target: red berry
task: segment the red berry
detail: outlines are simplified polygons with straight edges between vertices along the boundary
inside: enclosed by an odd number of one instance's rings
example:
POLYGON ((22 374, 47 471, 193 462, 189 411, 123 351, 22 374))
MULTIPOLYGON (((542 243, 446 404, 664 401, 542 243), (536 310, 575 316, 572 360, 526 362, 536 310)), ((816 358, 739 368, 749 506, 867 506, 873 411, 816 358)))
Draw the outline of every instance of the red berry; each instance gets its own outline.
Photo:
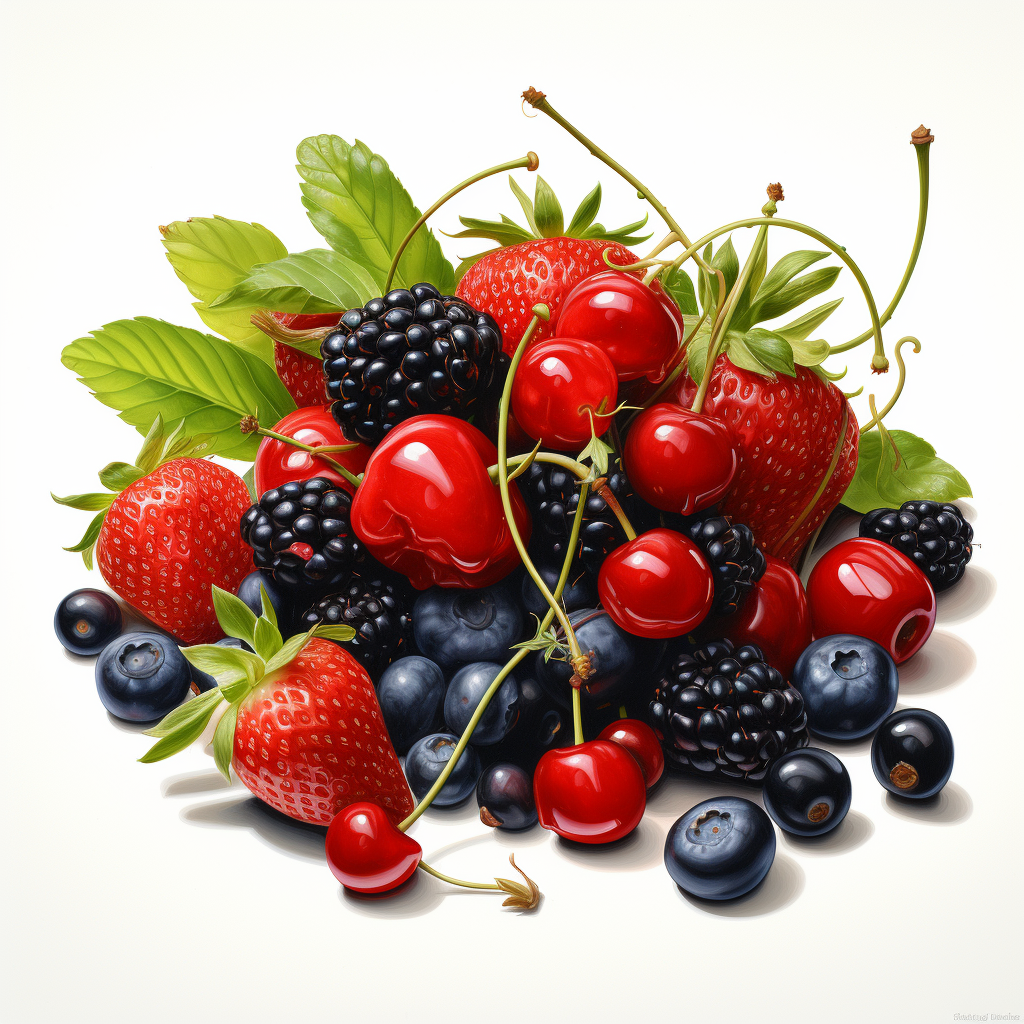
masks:
POLYGON ((635 757, 622 746, 609 740, 599 739, 576 746, 551 750, 542 756, 534 772, 534 795, 540 824, 565 838, 589 844, 608 843, 626 836, 639 824, 646 806, 646 789, 643 775, 635 757))
POLYGON ((707 615, 713 602, 714 590, 712 573, 698 548, 687 538, 671 530, 658 528, 646 532, 612 551, 601 565, 597 587, 601 603, 615 623, 631 634, 649 638, 669 638, 684 634, 699 624, 707 615))
POLYGON ((663 749, 652 728, 644 722, 629 718, 615 721, 606 726, 597 738, 614 742, 625 748, 636 760, 644 777, 647 788, 653 787, 663 774, 665 763, 663 749))
MULTIPOLYGON (((275 338, 274 351, 275 367, 282 382, 299 407, 303 407, 322 404, 328 400, 322 361, 275 338)), ((312 314, 297 314, 274 312, 270 316, 286 332, 294 332, 297 336, 336 326, 342 313, 312 314)))
POLYGON ((874 640, 889 652, 898 665, 919 651, 931 633, 936 615, 935 594, 925 575, 904 555, 889 545, 875 539, 855 538, 844 542, 829 550, 818 560, 808 580, 807 593, 814 635, 819 638, 835 634, 850 633, 874 640))
MULTIPOLYGON (((254 483, 258 496, 291 480, 306 480, 317 476, 329 479, 351 494, 355 492, 353 486, 324 460, 275 438, 263 437, 257 452, 254 467, 254 483)), ((310 446, 351 444, 331 414, 329 406, 317 405, 298 409, 289 414, 273 427, 274 432, 290 437, 310 446)), ((363 473, 371 450, 360 444, 349 452, 331 452, 331 458, 356 475, 363 473)))
POLYGON ((738 458, 727 429, 721 422, 671 403, 663 403, 652 406, 639 415, 630 429, 624 451, 627 473, 637 494, 660 510, 688 515, 714 504, 729 488, 736 473, 738 458))
POLYGON ((555 336, 577 338, 593 342, 605 350, 622 382, 645 377, 656 383, 664 379, 668 366, 679 349, 683 335, 683 321, 678 308, 664 292, 658 281, 649 287, 632 274, 609 270, 586 278, 569 293, 557 317, 555 336))
POLYGON ((615 370, 607 356, 599 347, 588 342, 564 338, 557 338, 531 345, 518 366, 512 389, 512 408, 518 423, 526 433, 546 446, 568 451, 577 451, 589 442, 593 428, 600 437, 611 425, 612 416, 595 414, 598 407, 610 412, 615 408, 618 382, 615 370))
POLYGON ((788 564, 771 556, 766 556, 767 569, 736 613, 722 620, 723 635, 737 646, 753 644, 761 648, 768 663, 777 668, 788 679, 799 655, 812 641, 811 622, 806 593, 798 575, 788 564))
POLYGON ((361 802, 348 805, 336 815, 328 828, 326 836, 326 858, 332 873, 345 888, 364 893, 382 893, 396 888, 413 875, 422 857, 421 845, 397 828, 377 804, 361 802))

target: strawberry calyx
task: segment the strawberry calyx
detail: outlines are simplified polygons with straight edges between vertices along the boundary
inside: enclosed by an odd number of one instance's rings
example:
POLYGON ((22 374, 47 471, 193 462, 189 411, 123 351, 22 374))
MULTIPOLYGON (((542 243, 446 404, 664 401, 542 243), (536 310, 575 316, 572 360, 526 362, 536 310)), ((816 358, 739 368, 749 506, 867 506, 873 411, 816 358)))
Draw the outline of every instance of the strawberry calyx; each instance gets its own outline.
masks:
POLYGON ((273 607, 265 588, 261 585, 262 612, 259 617, 239 598, 216 586, 211 587, 213 603, 219 624, 226 634, 248 644, 249 650, 206 644, 183 648, 182 653, 195 668, 213 677, 219 685, 177 707, 146 733, 158 740, 140 760, 143 764, 160 761, 182 750, 199 738, 223 701, 228 704, 214 732, 213 751, 217 767, 229 781, 238 707, 266 677, 284 668, 295 659, 309 642, 316 637, 343 643, 354 638, 355 630, 349 626, 318 625, 286 640, 282 637, 273 607))
POLYGON ((171 432, 167 432, 162 416, 158 413, 147 434, 139 454, 134 463, 111 462, 98 473, 100 483, 107 490, 60 497, 51 492, 51 496, 56 503, 79 510, 96 512, 80 542, 63 550, 81 553, 85 564, 90 571, 93 567, 93 550, 108 510, 119 494, 134 482, 148 475, 164 464, 180 458, 204 458, 207 452, 212 453, 212 438, 208 435, 184 436, 184 420, 171 432))

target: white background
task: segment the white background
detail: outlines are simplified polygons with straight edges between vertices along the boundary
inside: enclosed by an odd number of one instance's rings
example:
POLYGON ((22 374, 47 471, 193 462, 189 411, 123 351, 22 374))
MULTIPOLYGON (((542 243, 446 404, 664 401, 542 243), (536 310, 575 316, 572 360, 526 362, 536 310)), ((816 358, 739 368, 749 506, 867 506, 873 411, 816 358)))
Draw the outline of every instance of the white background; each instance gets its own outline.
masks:
MULTIPOLYGON (((3 1020, 13 1022, 498 1020, 948 1021, 957 1013, 1024 1013, 1020 979, 1020 544, 1020 5, 1016 3, 318 4, 251 1, 237 4, 5 3, 3 164, 3 622, 5 638, 3 1020), (99 581, 59 547, 78 539, 87 517, 51 504, 46 494, 92 490, 99 466, 134 455, 140 439, 59 366, 61 346, 112 319, 146 314, 201 327, 162 253, 157 224, 212 213, 264 222, 294 251, 321 244, 301 210, 293 147, 319 131, 361 138, 386 157, 421 206, 472 172, 532 149, 569 210, 599 177, 605 186, 604 224, 633 220, 642 204, 549 120, 524 118, 518 95, 529 84, 544 89, 557 107, 646 180, 692 235, 760 209, 769 180, 785 184, 783 215, 815 224, 846 245, 886 303, 903 269, 916 215, 916 166, 908 135, 921 121, 933 129, 931 218, 917 275, 886 336, 917 335, 924 345, 890 425, 920 432, 973 483, 978 548, 965 584, 940 601, 939 624, 927 650, 902 671, 901 705, 930 707, 948 720, 957 744, 954 777, 934 807, 897 807, 872 779, 865 742, 840 751, 854 779, 853 811, 838 833, 816 844, 781 838, 766 885, 739 904, 702 906, 681 897, 661 866, 664 833, 680 812, 722 788, 677 780, 658 791, 636 836, 613 849, 571 849, 542 830, 511 837, 485 832, 470 806, 426 815, 414 832, 432 863, 464 878, 506 873, 511 850, 547 893, 538 914, 503 913, 492 896, 455 891, 426 876, 392 901, 360 901, 343 894, 325 866, 320 836, 273 822, 236 786, 228 790, 198 750, 152 767, 135 763, 150 741, 108 718, 94 695, 91 666, 64 655, 51 633, 52 608, 67 590, 99 581)), ((458 210, 480 216, 517 212, 505 182, 494 179, 459 199, 458 210)), ((827 326, 833 342, 861 332, 867 317, 848 273, 835 290, 849 297, 827 326)), ((851 353, 849 381, 878 387, 881 405, 894 379, 868 379, 866 349, 851 353)), ((801 242, 771 237, 774 255, 801 242)), ((454 231, 455 212, 443 212, 436 226, 454 231)))

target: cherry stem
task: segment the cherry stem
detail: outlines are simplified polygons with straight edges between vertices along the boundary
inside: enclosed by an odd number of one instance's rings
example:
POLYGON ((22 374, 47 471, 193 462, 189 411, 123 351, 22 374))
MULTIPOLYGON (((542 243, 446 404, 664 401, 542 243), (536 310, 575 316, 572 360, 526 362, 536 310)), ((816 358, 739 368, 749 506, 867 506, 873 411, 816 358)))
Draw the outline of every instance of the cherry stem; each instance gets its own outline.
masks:
POLYGON ((904 388, 906 377, 906 366, 900 350, 905 344, 911 344, 915 353, 919 353, 921 349, 921 344, 915 337, 907 336, 898 341, 895 347, 894 357, 897 363, 899 374, 897 386, 890 400, 880 413, 875 412, 873 403, 875 398, 874 394, 869 396, 869 403, 873 416, 872 420, 860 430, 862 435, 880 424, 896 404, 904 388))
POLYGON ((418 867, 427 873, 445 882, 458 886, 474 889, 480 889, 501 891, 505 891, 497 883, 488 883, 472 882, 455 878, 445 874, 427 864, 424 860, 420 860, 418 867))
POLYGON ((320 447, 308 445, 293 438, 270 429, 259 426, 253 431, 243 431, 248 433, 255 432, 261 435, 287 444, 308 453, 325 462, 348 481, 354 488, 358 488, 361 482, 361 477, 354 475, 336 460, 330 457, 326 452, 341 452, 351 450, 359 446, 355 444, 340 446, 324 446, 320 447))
POLYGON ((475 183, 495 174, 520 168, 536 171, 539 166, 539 156, 530 150, 525 156, 501 164, 475 174, 448 191, 442 196, 419 217, 400 244, 393 258, 384 286, 385 295, 390 289, 401 257, 419 228, 448 201, 460 192, 475 183))

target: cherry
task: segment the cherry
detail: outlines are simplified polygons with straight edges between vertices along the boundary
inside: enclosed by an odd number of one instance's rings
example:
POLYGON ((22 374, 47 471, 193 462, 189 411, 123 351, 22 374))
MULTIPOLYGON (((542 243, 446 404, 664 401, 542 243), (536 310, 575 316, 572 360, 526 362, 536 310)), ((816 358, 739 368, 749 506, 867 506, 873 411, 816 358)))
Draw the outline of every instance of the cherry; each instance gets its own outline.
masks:
MULTIPOLYGON (((496 583, 519 565, 519 556, 504 515, 498 488, 490 479, 487 469, 497 461, 496 447, 475 427, 451 416, 421 414, 396 425, 372 452, 352 506, 350 523, 370 553, 382 563, 406 575, 418 590, 432 586, 480 588, 496 583)), ((525 542, 530 536, 530 517, 516 484, 510 485, 510 498, 517 526, 525 542)))
POLYGON ((348 805, 332 819, 326 835, 326 854, 329 867, 339 882, 347 888, 364 893, 382 893, 398 887, 414 873, 423 855, 420 844, 397 828, 378 805, 366 801, 348 805))
POLYGON ((636 719, 625 718, 609 723, 599 734, 598 739, 611 741, 625 748, 636 760, 644 777, 647 789, 652 788, 662 776, 665 764, 664 753, 655 733, 649 725, 636 719))
POLYGON ((573 338, 593 342, 605 350, 617 372, 619 380, 626 381, 646 377, 655 384, 664 379, 669 365, 679 349, 683 335, 683 320, 678 308, 656 280, 650 287, 631 274, 610 270, 584 279, 569 292, 558 314, 555 329, 556 337, 573 338))
POLYGON ((687 538, 671 530, 658 528, 646 532, 615 549, 605 559, 599 572, 598 589, 601 603, 615 623, 628 632, 638 636, 657 639, 676 637, 689 631, 703 621, 712 606, 714 593, 713 576, 699 549, 687 538))
POLYGON ((643 774, 634 756, 623 746, 604 738, 569 747, 550 750, 542 756, 534 772, 534 794, 540 825, 565 838, 589 844, 608 843, 626 836, 640 823, 646 804, 646 790, 643 774))
POLYGON ((870 538, 853 538, 833 547, 819 559, 808 579, 807 594, 814 634, 818 637, 850 633, 874 640, 889 652, 898 665, 919 651, 931 633, 936 615, 935 594, 928 580, 910 559, 888 544, 870 538))
MULTIPOLYGON (((329 479, 351 494, 355 490, 349 482, 322 458, 272 437, 263 437, 259 446, 254 465, 254 485, 258 495, 292 480, 306 480, 317 476, 329 479)), ((350 444, 326 405, 316 405, 298 409, 290 413, 272 428, 275 433, 290 437, 306 445, 316 447, 325 445, 334 446, 350 444)), ((362 473, 370 456, 370 448, 361 444, 347 452, 332 452, 329 457, 355 475, 362 473)))
POLYGON ((624 450, 626 469, 636 494, 660 510, 688 515, 712 505, 729 489, 738 467, 738 457, 726 426, 721 422, 672 403, 661 403, 648 408, 637 417, 629 431, 624 450))
POLYGON ((798 575, 787 563, 772 556, 766 556, 767 570, 737 612, 722 621, 723 635, 737 646, 753 644, 761 648, 769 664, 775 667, 788 679, 799 656, 812 640, 811 620, 806 593, 798 575))
POLYGON ((610 412, 615 408, 618 383, 615 369, 606 353, 594 343, 568 338, 558 338, 540 342, 528 348, 517 370, 511 393, 512 408, 519 424, 526 433, 546 446, 567 451, 575 451, 586 445, 592 436, 592 428, 600 437, 612 423, 612 415, 596 415, 598 408, 610 412))

